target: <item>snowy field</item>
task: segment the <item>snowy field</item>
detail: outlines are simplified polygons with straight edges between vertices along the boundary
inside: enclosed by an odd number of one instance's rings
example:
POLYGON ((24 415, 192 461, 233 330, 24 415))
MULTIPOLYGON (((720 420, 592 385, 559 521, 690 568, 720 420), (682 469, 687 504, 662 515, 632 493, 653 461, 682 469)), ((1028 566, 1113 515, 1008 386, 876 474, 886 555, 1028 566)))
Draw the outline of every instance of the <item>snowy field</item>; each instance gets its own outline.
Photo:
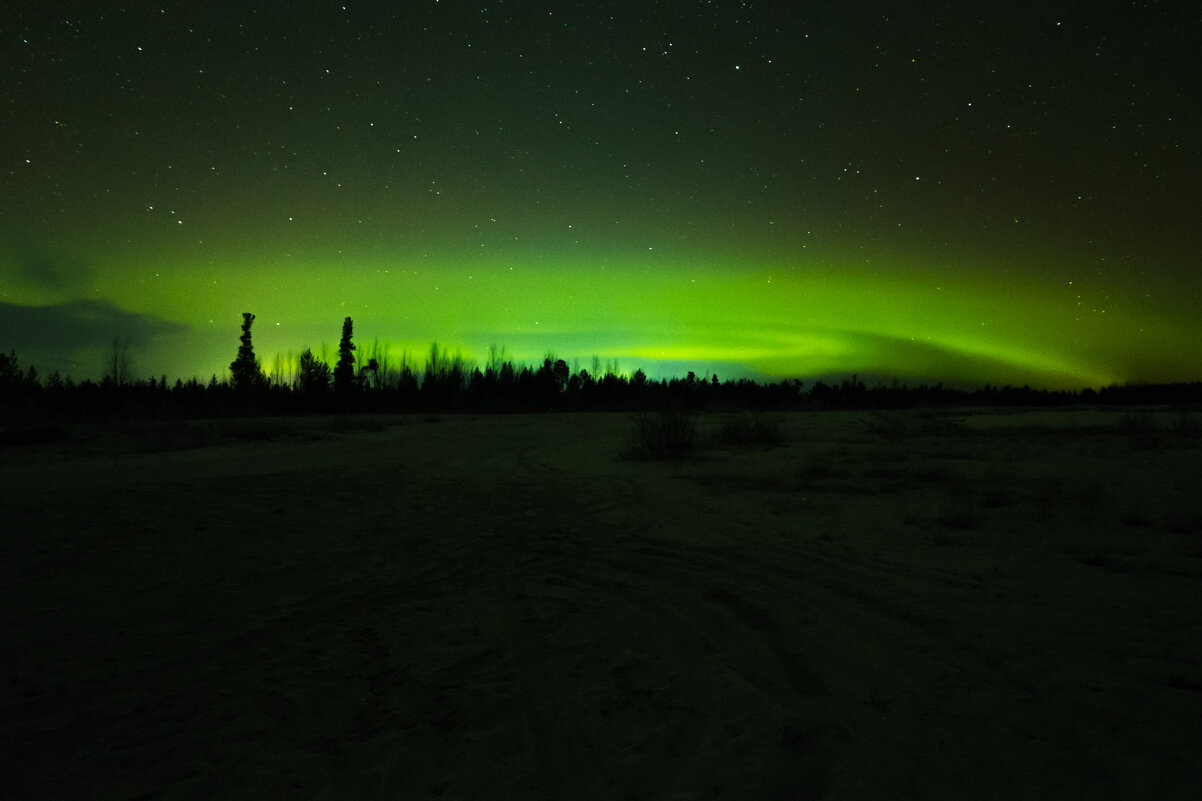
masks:
MULTIPOLYGON (((1187 798, 1202 780, 1202 437, 1188 416, 1111 409, 796 413, 772 417, 784 439, 776 448, 709 446, 681 461, 623 459, 633 425, 627 415, 329 418, 82 429, 60 442, 0 449, 1 751, 4 796, 16 799, 448 798, 531 799, 1187 798)), ((702 435, 723 425, 721 416, 700 416, 702 435)))

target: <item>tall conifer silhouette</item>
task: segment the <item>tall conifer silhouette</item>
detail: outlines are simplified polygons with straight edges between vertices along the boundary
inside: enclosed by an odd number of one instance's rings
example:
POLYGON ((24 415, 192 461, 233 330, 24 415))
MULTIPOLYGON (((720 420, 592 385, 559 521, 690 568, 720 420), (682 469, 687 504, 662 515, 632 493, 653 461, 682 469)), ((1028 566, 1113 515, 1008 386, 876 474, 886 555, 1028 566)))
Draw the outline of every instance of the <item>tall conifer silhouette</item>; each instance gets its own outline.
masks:
POLYGON ((243 321, 241 329, 240 344, 236 358, 231 364, 232 382, 235 389, 241 391, 249 391, 263 384, 263 376, 258 362, 254 354, 251 338, 251 328, 255 315, 251 313, 243 313, 243 321))
POLYGON ((343 322, 342 333, 339 345, 339 357, 333 373, 334 389, 337 394, 344 394, 353 387, 355 374, 354 369, 354 358, 353 353, 355 347, 351 340, 353 335, 353 325, 352 318, 348 316, 343 322))

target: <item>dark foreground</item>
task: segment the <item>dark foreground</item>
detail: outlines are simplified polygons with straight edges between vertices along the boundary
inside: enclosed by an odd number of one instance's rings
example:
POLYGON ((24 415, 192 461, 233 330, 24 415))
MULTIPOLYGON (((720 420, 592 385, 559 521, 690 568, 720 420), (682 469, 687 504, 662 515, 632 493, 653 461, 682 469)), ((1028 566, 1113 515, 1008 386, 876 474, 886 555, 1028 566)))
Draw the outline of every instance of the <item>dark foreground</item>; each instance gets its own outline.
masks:
POLYGON ((0 769, 8 798, 519 798, 526 799, 817 798, 1183 798, 1197 790, 1202 767, 1202 476, 1198 435, 1166 418, 1119 427, 1116 412, 831 413, 777 417, 786 442, 775 449, 711 448, 683 462, 630 461, 619 457, 632 426, 623 414, 241 423, 210 432, 142 429, 0 452, 0 620, 4 691, 0 703, 0 769))

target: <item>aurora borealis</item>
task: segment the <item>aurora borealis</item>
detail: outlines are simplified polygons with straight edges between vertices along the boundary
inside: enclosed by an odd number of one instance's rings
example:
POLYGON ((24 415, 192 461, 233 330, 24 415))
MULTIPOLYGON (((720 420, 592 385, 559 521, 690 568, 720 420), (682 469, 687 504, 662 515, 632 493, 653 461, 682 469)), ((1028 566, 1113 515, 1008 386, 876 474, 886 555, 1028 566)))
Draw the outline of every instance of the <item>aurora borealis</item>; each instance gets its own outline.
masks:
POLYGON ((650 374, 812 378, 852 373, 878 380, 1014 383, 1056 388, 1199 379, 1202 296, 1197 48, 1202 20, 1189 4, 1005 4, 985 10, 961 3, 535 2, 421 2, 18 4, 7 6, 0 45, 2 184, 0 210, 0 347, 47 371, 98 378, 112 337, 127 339, 136 375, 228 375, 243 311, 255 312, 254 344, 259 358, 337 343, 342 317, 353 316, 357 341, 379 340, 420 357, 434 339, 480 361, 493 342, 520 361, 540 361, 548 351, 586 366, 592 354, 650 374))

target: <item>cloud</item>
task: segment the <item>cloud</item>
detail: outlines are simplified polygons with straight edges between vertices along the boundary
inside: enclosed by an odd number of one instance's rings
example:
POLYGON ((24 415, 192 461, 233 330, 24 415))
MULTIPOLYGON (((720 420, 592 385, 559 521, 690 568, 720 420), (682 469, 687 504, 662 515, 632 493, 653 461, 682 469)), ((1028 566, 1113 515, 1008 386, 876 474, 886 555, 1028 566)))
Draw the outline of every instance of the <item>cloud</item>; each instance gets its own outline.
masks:
POLYGON ((78 260, 55 253, 43 248, 19 244, 12 248, 10 255, 15 279, 26 286, 47 291, 64 292, 81 288, 87 284, 92 274, 90 266, 78 260))
POLYGON ((15 349, 19 356, 31 352, 69 356, 80 351, 109 346, 115 336, 133 346, 147 345, 160 338, 181 335, 190 330, 188 325, 163 319, 155 315, 126 311, 104 300, 75 300, 46 306, 27 306, 0 302, 0 347, 5 351, 15 349))

